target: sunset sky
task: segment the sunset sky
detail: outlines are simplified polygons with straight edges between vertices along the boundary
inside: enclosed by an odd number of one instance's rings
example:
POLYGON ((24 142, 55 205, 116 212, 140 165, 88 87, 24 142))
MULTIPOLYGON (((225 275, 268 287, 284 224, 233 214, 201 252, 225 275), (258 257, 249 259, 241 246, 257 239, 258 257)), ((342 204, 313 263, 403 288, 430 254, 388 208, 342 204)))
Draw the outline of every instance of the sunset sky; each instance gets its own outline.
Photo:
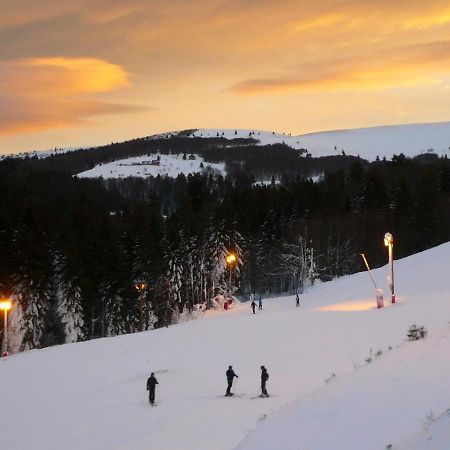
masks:
POLYGON ((96 145, 171 130, 202 127, 219 128, 249 128, 294 133, 389 124, 450 120, 450 2, 438 0, 307 0, 57 0, 0 0, 0 153, 58 147, 96 145))

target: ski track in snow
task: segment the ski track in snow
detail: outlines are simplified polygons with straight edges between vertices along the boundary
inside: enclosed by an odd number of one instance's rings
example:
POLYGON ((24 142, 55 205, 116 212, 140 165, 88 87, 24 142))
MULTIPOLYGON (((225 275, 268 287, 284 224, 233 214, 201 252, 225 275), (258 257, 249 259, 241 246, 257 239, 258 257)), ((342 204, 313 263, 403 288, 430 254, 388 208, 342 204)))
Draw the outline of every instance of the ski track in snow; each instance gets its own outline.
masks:
MULTIPOLYGON (((367 273, 360 273, 317 285, 302 297, 302 306, 296 309, 294 296, 264 301, 264 310, 253 315, 247 302, 227 312, 210 312, 200 319, 157 330, 26 352, 0 360, 2 406, 0 415, 4 428, 0 435, 0 448, 12 450, 116 450, 261 450, 265 449, 300 450, 381 450, 391 442, 393 450, 448 450, 448 416, 444 413, 450 406, 449 362, 450 328, 450 281, 448 275, 450 247, 449 242, 436 248, 395 262, 398 303, 379 310, 375 308, 375 296, 367 273), (425 325, 431 334, 426 340, 412 343, 405 343, 406 330, 414 322, 425 325), (217 398, 226 391, 225 371, 230 363, 239 377, 232 391, 243 397, 217 398), (272 397, 255 401, 249 400, 260 393, 260 365, 266 365, 270 376, 267 388, 272 397), (156 408, 149 406, 145 384, 151 371, 157 372, 156 408), (364 362, 371 351, 383 350, 383 355, 368 364, 364 362), (435 421, 428 419, 432 411, 435 421)), ((373 271, 374 278, 381 283, 387 275, 387 266, 373 271)))

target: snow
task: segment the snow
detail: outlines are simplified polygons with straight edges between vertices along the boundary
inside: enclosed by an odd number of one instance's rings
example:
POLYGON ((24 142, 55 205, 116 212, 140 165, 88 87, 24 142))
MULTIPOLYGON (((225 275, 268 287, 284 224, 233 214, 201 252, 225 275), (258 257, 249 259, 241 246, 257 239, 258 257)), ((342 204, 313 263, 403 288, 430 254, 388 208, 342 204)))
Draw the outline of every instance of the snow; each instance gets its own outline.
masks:
POLYGON ((347 155, 359 156, 370 161, 374 161, 378 155, 381 160, 385 156, 389 161, 393 155, 402 153, 409 158, 426 153, 435 153, 439 155, 450 154, 450 121, 440 123, 416 124, 398 125, 322 132, 303 135, 299 137, 302 144, 313 156, 326 156, 340 153, 344 150, 347 155))
MULTIPOLYGON (((361 450, 383 449, 390 443, 394 450, 448 450, 450 393, 448 352, 450 341, 450 281, 448 277, 449 243, 395 262, 398 302, 376 310, 375 292, 365 272, 317 285, 301 297, 301 307, 296 309, 294 296, 264 300, 264 310, 253 315, 247 302, 226 312, 212 311, 199 319, 162 329, 27 352, 0 359, 2 405, 0 419, 6 426, 0 436, 0 448, 47 450, 95 449, 166 450, 252 450, 256 449, 361 450), (430 333, 424 341, 405 342, 406 330, 414 322, 425 325, 430 333), (157 408, 149 407, 145 384, 152 370, 160 383, 157 389, 157 408), (233 390, 240 397, 224 398, 226 386, 225 371, 230 363, 239 377, 233 390), (258 399, 260 365, 266 365, 270 376, 267 387, 270 399, 258 399), (372 353, 373 362, 365 362, 372 353)), ((384 288, 387 266, 373 271, 374 279, 384 288)))
POLYGON ((157 176, 158 175, 176 178, 180 173, 186 175, 201 172, 207 170, 213 170, 225 174, 225 163, 206 163, 200 156, 196 155, 194 160, 189 159, 183 160, 183 155, 156 155, 149 156, 146 155, 119 160, 112 162, 96 166, 92 169, 78 174, 77 176, 81 178, 94 178, 101 177, 105 179, 110 178, 124 178, 132 176, 137 177, 157 176), (152 160, 156 160, 157 156, 160 156, 160 165, 155 165, 150 164, 152 160), (199 167, 202 162, 205 168, 199 167))
POLYGON ((278 143, 284 143, 295 149, 306 149, 313 157, 341 155, 343 149, 346 155, 359 156, 373 162, 377 157, 391 159, 393 155, 402 153, 406 156, 413 157, 425 153, 433 152, 439 155, 450 154, 450 122, 414 124, 383 126, 343 130, 325 131, 294 136, 290 134, 248 129, 199 129, 194 132, 196 137, 213 137, 222 136, 229 139, 250 137, 259 141, 259 145, 268 145, 278 143))
POLYGON ((38 159, 42 159, 53 156, 84 149, 86 149, 89 147, 69 147, 65 148, 58 148, 46 150, 34 150, 25 152, 6 154, 0 154, 0 161, 4 159, 11 158, 30 158, 37 157, 38 159))
MULTIPOLYGON (((306 149, 314 157, 341 155, 343 149, 346 155, 359 156, 373 162, 377 157, 391 159, 393 155, 402 153, 409 158, 426 153, 435 153, 440 156, 450 153, 450 122, 433 123, 394 125, 352 129, 336 130, 296 135, 290 133, 249 129, 213 129, 201 128, 193 130, 189 137, 217 138, 217 134, 221 137, 232 140, 238 138, 251 138, 258 141, 257 145, 267 145, 283 143, 295 149, 306 149)), ((45 158, 54 155, 82 149, 80 148, 70 147, 66 148, 57 148, 52 150, 23 152, 19 154, 0 155, 0 162, 3 158, 12 157, 32 157, 45 158)), ((178 136, 185 136, 186 131, 171 131, 144 137, 148 140, 163 139, 178 136)), ((94 173, 101 169, 94 168, 94 173)))

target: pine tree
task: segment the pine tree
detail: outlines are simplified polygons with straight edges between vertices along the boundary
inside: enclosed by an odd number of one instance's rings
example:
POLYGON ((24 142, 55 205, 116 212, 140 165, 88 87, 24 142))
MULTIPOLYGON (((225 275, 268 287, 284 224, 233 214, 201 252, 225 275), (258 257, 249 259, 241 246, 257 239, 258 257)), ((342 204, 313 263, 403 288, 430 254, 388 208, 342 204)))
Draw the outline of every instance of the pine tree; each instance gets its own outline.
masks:
POLYGON ((86 339, 84 315, 82 304, 82 298, 81 289, 77 284, 75 279, 74 281, 62 282, 58 287, 56 295, 57 299, 57 315, 62 324, 65 338, 65 343, 70 343, 82 341, 86 339))
POLYGON ((16 250, 14 257, 17 261, 16 270, 13 276, 14 285, 13 290, 13 297, 16 301, 17 312, 13 318, 14 326, 11 332, 15 334, 13 338, 15 351, 38 348, 42 347, 46 318, 52 294, 52 285, 51 281, 52 267, 47 237, 43 229, 43 223, 34 205, 30 205, 23 218, 14 236, 14 245, 16 250))

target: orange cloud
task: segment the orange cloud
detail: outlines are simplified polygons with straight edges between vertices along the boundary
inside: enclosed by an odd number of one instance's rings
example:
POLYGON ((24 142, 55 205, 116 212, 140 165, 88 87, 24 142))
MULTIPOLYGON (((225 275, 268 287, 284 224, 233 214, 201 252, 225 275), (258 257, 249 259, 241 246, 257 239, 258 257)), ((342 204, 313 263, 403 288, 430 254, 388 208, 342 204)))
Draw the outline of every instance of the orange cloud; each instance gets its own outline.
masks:
POLYGON ((86 123, 88 118, 97 115, 127 113, 141 111, 146 108, 140 106, 105 102, 94 99, 85 99, 85 95, 106 92, 130 85, 129 76, 123 68, 100 59, 55 57, 53 58, 31 58, 0 62, 0 103, 1 107, 0 118, 0 134, 8 134, 71 126, 86 123))
POLYGON ((50 98, 45 101, 38 99, 18 99, 14 97, 4 97, 0 96, 0 104, 3 106, 0 109, 0 136, 28 133, 50 129, 56 129, 76 126, 81 125, 90 125, 90 118, 99 115, 124 114, 146 111, 152 109, 143 106, 101 102, 102 101, 78 100, 61 100, 50 98))
MULTIPOLYGON (((398 121, 397 107, 402 97, 402 121, 448 120, 448 110, 443 106, 449 77, 449 65, 450 7, 447 0, 323 0, 314 2, 306 0, 152 0, 58 0, 0 1, 0 109, 19 105, 7 127, 5 113, 0 120, 0 127, 4 129, 23 126, 45 128, 57 127, 97 122, 96 133, 108 139, 113 133, 118 140, 121 135, 199 126, 198 121, 220 127, 266 127, 295 128, 295 132, 398 121), (142 114, 125 123, 122 118, 98 116, 132 111, 134 106, 122 105, 119 109, 98 103, 98 99, 121 88, 124 103, 155 102, 162 107, 149 126, 148 115, 142 114), (233 86, 228 91, 238 95, 221 95, 228 86, 233 86), (421 100, 406 102, 414 93, 421 100), (371 97, 369 109, 363 97, 371 97), (131 78, 124 67, 137 76, 131 78), (93 109, 89 102, 93 102, 99 106, 93 109), (110 64, 119 60, 121 65, 110 64)), ((83 138, 88 142, 95 133, 87 126, 83 138)), ((76 130, 77 136, 84 134, 82 126, 76 130)), ((34 144, 37 138, 33 136, 28 139, 34 144)))
POLYGON ((11 94, 30 95, 73 95, 81 93, 90 93, 105 92, 130 85, 129 76, 122 67, 115 65, 103 60, 90 58, 76 58, 54 57, 52 58, 35 58, 21 59, 12 61, 0 62, 0 90, 11 94))
POLYGON ((282 76, 245 80, 234 85, 228 90, 238 94, 278 93, 287 91, 306 92, 310 91, 369 90, 381 90, 385 88, 427 85, 446 80, 450 77, 450 41, 444 41, 403 47, 376 52, 372 54, 351 58, 331 59, 324 62, 314 62, 307 64, 299 71, 288 73, 282 76))

